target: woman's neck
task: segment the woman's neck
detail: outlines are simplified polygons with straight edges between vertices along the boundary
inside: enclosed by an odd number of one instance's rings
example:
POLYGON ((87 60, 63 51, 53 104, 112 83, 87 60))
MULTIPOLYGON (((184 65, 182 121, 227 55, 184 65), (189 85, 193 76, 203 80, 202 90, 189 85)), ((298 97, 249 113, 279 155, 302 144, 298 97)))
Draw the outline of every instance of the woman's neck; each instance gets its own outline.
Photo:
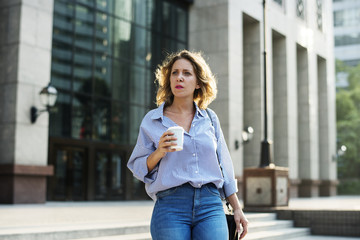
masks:
POLYGON ((168 108, 169 111, 176 113, 186 113, 193 112, 195 107, 194 104, 193 100, 189 101, 191 100, 186 101, 177 99, 175 98, 173 102, 168 108))

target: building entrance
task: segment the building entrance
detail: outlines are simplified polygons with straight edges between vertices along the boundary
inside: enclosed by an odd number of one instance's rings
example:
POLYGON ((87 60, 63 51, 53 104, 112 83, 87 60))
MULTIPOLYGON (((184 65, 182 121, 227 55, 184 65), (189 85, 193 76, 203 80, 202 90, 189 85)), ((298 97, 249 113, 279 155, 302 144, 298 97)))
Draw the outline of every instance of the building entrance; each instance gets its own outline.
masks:
POLYGON ((48 163, 54 167, 54 174, 48 180, 47 200, 52 201, 68 201, 121 200, 146 199, 147 196, 144 190, 144 186, 136 180, 126 166, 132 148, 128 146, 123 146, 111 144, 106 144, 93 141, 88 141, 59 138, 50 138, 49 145, 49 159, 48 163))
POLYGON ((86 192, 86 179, 87 179, 86 175, 87 163, 86 165, 87 154, 85 148, 79 148, 63 146, 55 146, 52 155, 52 160, 54 168, 54 176, 50 179, 49 183, 51 199, 54 200, 68 201, 85 200, 86 192))

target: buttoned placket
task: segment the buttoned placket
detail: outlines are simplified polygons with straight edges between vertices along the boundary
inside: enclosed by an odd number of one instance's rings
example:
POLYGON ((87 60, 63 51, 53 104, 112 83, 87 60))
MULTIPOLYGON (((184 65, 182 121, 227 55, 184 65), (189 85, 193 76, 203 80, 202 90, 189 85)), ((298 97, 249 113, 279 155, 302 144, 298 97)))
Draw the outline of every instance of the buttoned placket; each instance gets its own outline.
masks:
MULTIPOLYGON (((196 114, 191 125, 191 128, 189 132, 190 137, 193 147, 194 151, 192 155, 195 159, 195 164, 196 162, 195 168, 197 169, 194 169, 194 174, 198 175, 199 173, 200 175, 199 168, 199 160, 197 152, 196 137, 196 126, 200 120, 196 114)), ((200 188, 202 186, 202 182, 203 182, 201 179, 201 183, 198 183, 197 186, 198 187, 200 188)))

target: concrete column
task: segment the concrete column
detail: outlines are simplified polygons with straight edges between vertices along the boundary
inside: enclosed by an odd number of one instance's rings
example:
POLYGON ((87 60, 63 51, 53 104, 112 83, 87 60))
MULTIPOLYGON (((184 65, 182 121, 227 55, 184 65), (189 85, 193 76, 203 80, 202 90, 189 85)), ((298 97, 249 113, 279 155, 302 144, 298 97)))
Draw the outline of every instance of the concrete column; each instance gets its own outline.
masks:
POLYGON ((236 177, 240 185, 242 180, 243 170, 243 156, 242 133, 244 128, 243 119, 244 108, 243 97, 243 50, 242 45, 243 27, 243 19, 241 15, 241 5, 240 1, 230 0, 228 4, 228 40, 229 48, 228 52, 229 60, 229 87, 229 109, 230 109, 229 116, 229 141, 228 145, 233 161, 236 177), (240 142, 237 149, 235 145, 235 141, 240 142))
POLYGON ((289 167, 290 189, 290 197, 298 197, 298 185, 300 182, 299 176, 298 143, 298 103, 297 72, 297 46, 294 40, 291 36, 287 36, 286 49, 288 62, 287 65, 287 73, 288 77, 287 80, 288 103, 287 107, 288 117, 288 124, 287 128, 288 134, 288 154, 289 158, 288 161, 289 167))
POLYGON ((286 40, 284 36, 277 33, 273 31, 273 49, 272 53, 273 57, 273 85, 274 83, 273 92, 273 99, 274 119, 273 123, 274 133, 273 142, 274 140, 274 162, 276 166, 285 167, 289 167, 289 144, 288 121, 288 106, 287 71, 286 40))
POLYGON ((244 102, 244 126, 252 126, 254 129, 254 135, 252 141, 244 146, 244 167, 258 167, 260 163, 260 144, 263 139, 262 133, 263 126, 262 121, 263 117, 262 76, 261 47, 260 22, 247 15, 243 14, 243 60, 244 102))
POLYGON ((48 144, 48 114, 42 114, 34 125, 30 123, 30 107, 35 106, 39 108, 43 108, 40 103, 39 96, 39 91, 50 82, 53 5, 53 0, 6 0, 0 2, 0 46, 1 50, 0 59, 0 87, 1 91, 0 98, 0 183, 0 202, 13 203, 46 202, 46 176, 52 173, 52 166, 47 166, 48 144))
POLYGON ((318 196, 318 186, 320 183, 318 176, 318 162, 317 145, 318 143, 317 138, 318 134, 317 127, 317 116, 316 109, 317 111, 316 97, 314 93, 314 89, 317 90, 317 83, 314 84, 314 69, 311 68, 312 58, 312 53, 309 57, 309 52, 304 48, 298 45, 297 52, 297 64, 298 96, 298 125, 299 163, 299 174, 301 181, 299 188, 299 197, 311 197, 318 196))
POLYGON ((195 51, 200 51, 204 53, 205 59, 209 64, 214 74, 215 72, 218 82, 218 92, 217 99, 209 107, 213 109, 217 114, 220 120, 223 132, 228 144, 229 144, 229 75, 228 36, 228 0, 216 1, 197 0, 190 8, 189 15, 189 49, 195 51))
POLYGON ((336 187, 337 183, 336 178, 336 159, 333 159, 332 153, 334 145, 334 140, 331 136, 331 131, 330 127, 334 127, 333 126, 330 121, 331 117, 329 117, 330 114, 328 101, 329 97, 329 90, 327 78, 326 59, 319 57, 317 59, 318 81, 318 93, 319 125, 318 130, 319 128, 319 156, 320 168, 319 166, 321 184, 320 187, 320 196, 331 196, 336 195, 336 187))

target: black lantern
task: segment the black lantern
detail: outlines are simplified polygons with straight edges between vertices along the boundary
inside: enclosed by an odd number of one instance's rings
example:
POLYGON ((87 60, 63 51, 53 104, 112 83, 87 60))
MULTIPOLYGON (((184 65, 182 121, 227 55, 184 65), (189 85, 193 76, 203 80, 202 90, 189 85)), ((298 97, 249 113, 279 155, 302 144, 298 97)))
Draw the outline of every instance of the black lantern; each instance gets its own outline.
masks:
POLYGON ((47 108, 40 110, 39 111, 36 107, 32 106, 30 110, 31 116, 31 123, 35 123, 37 118, 41 113, 45 112, 49 112, 50 110, 55 104, 57 97, 57 92, 56 88, 55 88, 49 84, 49 85, 43 88, 40 92, 40 99, 41 103, 47 108))

